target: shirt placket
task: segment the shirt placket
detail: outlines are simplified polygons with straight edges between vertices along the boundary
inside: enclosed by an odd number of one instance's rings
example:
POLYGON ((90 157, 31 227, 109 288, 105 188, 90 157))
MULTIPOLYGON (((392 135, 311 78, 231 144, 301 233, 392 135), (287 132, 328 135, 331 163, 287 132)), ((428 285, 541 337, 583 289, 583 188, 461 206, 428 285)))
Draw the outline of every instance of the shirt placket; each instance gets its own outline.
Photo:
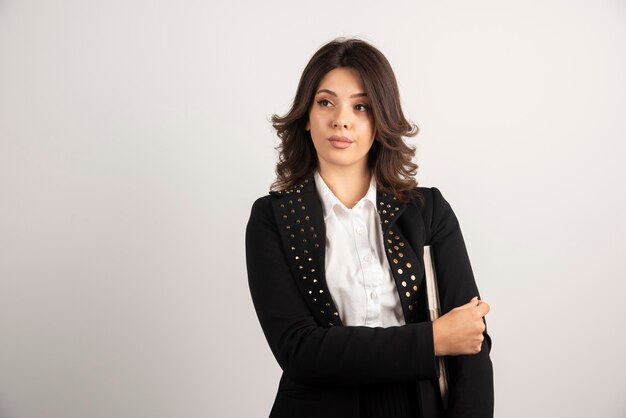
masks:
POLYGON ((376 262, 375 255, 372 250, 372 244, 369 240, 369 236, 364 211, 363 202, 353 209, 351 219, 358 259, 362 274, 366 308, 365 312, 364 325, 372 327, 381 326, 381 309, 382 271, 378 262, 376 262))

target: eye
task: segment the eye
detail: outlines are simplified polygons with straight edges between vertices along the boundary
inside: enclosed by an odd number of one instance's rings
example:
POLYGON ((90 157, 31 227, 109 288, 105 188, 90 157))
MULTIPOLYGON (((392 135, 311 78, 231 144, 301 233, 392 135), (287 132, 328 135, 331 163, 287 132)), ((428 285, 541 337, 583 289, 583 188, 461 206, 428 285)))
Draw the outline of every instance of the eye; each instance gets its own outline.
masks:
POLYGON ((322 99, 317 101, 318 104, 323 107, 328 107, 333 104, 328 100, 326 99, 322 99))
POLYGON ((355 107, 356 110, 360 112, 366 112, 370 110, 370 107, 364 104, 357 104, 355 107))

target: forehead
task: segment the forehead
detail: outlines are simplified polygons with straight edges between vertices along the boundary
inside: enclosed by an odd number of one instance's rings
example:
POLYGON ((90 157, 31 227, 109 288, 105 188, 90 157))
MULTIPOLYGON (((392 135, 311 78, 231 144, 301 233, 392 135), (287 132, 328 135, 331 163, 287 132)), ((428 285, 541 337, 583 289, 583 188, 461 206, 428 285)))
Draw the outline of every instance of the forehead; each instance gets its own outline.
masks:
POLYGON ((318 90, 323 88, 331 90, 339 94, 343 93, 350 94, 365 92, 363 81, 361 76, 356 69, 349 67, 342 67, 331 70, 323 77, 318 86, 318 90))

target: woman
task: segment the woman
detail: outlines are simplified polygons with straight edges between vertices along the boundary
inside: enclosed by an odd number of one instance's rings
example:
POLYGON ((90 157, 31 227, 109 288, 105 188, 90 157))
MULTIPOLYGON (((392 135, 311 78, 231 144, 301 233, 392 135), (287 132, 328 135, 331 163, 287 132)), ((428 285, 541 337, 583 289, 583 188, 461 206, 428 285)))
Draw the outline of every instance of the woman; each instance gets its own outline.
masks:
POLYGON ((493 413, 493 377, 489 354, 491 343, 483 323, 490 306, 478 299, 478 293, 457 219, 438 189, 417 187, 414 177, 417 166, 411 162, 415 150, 405 144, 403 137, 415 135, 418 129, 405 119, 400 104, 397 82, 387 59, 375 48, 359 39, 337 40, 328 43, 314 54, 302 75, 291 110, 283 117, 273 116, 273 124, 281 140, 276 180, 269 195, 254 202, 246 233, 246 252, 249 283, 253 302, 268 343, 283 372, 270 417, 412 418, 419 417, 491 417, 493 413), (423 257, 425 244, 433 249, 443 316, 432 322, 428 320, 423 257), (440 394, 438 357, 446 357, 449 388, 446 403, 440 394))

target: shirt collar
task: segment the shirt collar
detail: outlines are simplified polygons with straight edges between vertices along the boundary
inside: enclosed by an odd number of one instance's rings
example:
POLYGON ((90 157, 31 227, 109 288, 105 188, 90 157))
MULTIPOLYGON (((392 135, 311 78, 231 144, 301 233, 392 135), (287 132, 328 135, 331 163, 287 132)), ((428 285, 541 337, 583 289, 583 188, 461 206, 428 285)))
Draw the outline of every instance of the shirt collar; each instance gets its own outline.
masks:
MULTIPOLYGON (((327 185, 317 170, 315 170, 314 177, 315 184, 318 195, 321 201, 324 214, 324 221, 328 217, 335 205, 342 207, 345 211, 350 211, 334 194, 327 185)), ((373 174, 372 176, 370 185, 366 194, 354 207, 358 207, 368 202, 370 202, 373 207, 376 208, 376 182, 373 174)))

